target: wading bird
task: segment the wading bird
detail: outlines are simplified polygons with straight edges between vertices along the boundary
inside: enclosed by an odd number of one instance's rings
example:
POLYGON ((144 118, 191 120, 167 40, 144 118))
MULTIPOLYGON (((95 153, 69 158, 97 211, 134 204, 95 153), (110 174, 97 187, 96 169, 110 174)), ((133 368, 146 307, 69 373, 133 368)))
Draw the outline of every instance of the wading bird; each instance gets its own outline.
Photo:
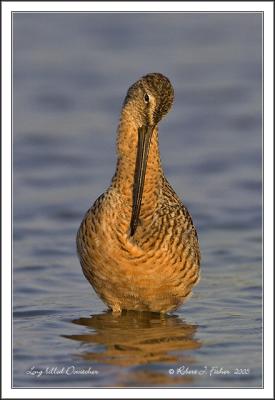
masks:
POLYGON ((148 311, 165 313, 173 310, 183 303, 191 293, 192 287, 199 281, 200 267, 200 253, 197 233, 189 213, 166 179, 161 164, 158 141, 158 123, 172 106, 174 91, 169 79, 159 73, 150 73, 140 79, 129 88, 123 104, 117 134, 117 161, 116 170, 109 187, 95 202, 84 217, 77 234, 77 250, 84 275, 104 302, 115 312, 126 310, 148 311))

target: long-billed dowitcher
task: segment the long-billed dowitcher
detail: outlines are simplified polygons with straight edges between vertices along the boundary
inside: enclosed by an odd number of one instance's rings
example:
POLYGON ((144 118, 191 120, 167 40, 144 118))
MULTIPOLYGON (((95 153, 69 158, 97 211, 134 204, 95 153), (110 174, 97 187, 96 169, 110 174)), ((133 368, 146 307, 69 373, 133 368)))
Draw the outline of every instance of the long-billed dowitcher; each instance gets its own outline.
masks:
POLYGON ((166 312, 176 309, 190 295, 193 285, 198 282, 200 270, 200 253, 197 233, 189 213, 167 181, 161 165, 158 142, 158 124, 163 116, 168 112, 172 105, 174 94, 173 88, 168 78, 159 73, 150 73, 140 79, 129 88, 122 108, 117 135, 117 152, 118 156, 116 170, 109 187, 95 202, 85 215, 77 234, 77 249, 84 275, 104 302, 116 313, 124 309, 144 311, 166 312))

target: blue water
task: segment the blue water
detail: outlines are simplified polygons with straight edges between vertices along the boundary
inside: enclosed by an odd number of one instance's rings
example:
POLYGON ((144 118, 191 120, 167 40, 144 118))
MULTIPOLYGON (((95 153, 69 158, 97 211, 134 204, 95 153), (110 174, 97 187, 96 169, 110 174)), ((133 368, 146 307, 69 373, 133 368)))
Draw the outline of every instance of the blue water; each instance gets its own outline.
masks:
POLYGON ((13 387, 98 387, 107 386, 260 387, 262 383, 262 177, 261 18, 261 14, 82 14, 25 14, 16 13, 13 17, 13 270, 13 387), (115 168, 115 136, 121 105, 129 85, 147 72, 160 72, 168 76, 175 88, 174 108, 160 125, 160 146, 163 166, 167 177, 190 211, 198 231, 202 255, 202 278, 191 299, 172 315, 161 317, 155 314, 125 313, 118 317, 109 313, 83 276, 76 254, 75 235, 84 213, 109 184, 115 168))

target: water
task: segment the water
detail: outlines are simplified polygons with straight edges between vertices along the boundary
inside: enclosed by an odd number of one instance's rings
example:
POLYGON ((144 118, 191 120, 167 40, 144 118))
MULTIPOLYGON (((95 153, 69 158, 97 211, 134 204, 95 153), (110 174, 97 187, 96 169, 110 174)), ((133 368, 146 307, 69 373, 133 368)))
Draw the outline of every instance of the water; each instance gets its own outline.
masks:
POLYGON ((262 383, 262 349, 261 168, 261 14, 15 14, 13 19, 14 33, 14 69, 13 196, 14 200, 13 261, 13 387, 98 387, 107 386, 260 387, 262 383), (191 299, 182 307, 171 315, 161 317, 155 314, 124 313, 120 316, 113 316, 95 294, 82 274, 75 250, 75 235, 84 213, 109 184, 115 167, 115 135, 121 105, 128 86, 145 73, 155 71, 166 74, 175 86, 176 98, 173 110, 160 125, 160 143, 163 166, 168 179, 189 208, 198 230, 202 254, 202 278, 191 299))

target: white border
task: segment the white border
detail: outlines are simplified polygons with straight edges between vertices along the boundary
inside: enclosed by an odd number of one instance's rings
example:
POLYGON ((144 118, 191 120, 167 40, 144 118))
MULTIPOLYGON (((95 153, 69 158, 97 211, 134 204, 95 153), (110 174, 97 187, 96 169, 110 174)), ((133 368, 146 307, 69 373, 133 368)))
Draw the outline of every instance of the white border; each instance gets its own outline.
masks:
POLYGON ((192 1, 174 1, 168 2, 148 1, 144 2, 136 1, 113 1, 109 2, 95 1, 89 1, 85 2, 77 1, 49 2, 45 1, 21 2, 6 2, 2 3, 3 11, 10 13, 12 11, 42 11, 65 11, 63 12, 74 11, 82 12, 91 11, 107 11, 111 12, 136 11, 144 12, 152 11, 156 12, 157 11, 181 11, 190 12, 199 10, 203 12, 219 11, 223 12, 230 11, 268 11, 272 14, 272 1, 246 1, 234 2, 226 1, 222 2, 192 1))
POLYGON ((3 345, 2 350, 2 397, 7 398, 89 398, 93 397, 102 398, 148 398, 152 397, 165 398, 273 398, 273 361, 272 357, 273 353, 273 257, 273 90, 273 29, 274 25, 273 16, 273 2, 207 2, 202 2, 2 2, 2 123, 2 223, 2 313, 3 317, 2 330, 3 345), (265 366, 264 389, 198 389, 179 388, 167 389, 121 389, 117 388, 95 389, 91 388, 85 389, 74 388, 54 389, 11 389, 11 311, 11 225, 10 221, 11 213, 11 81, 11 11, 25 12, 30 11, 44 12, 69 11, 75 12, 94 11, 138 12, 145 11, 161 12, 198 11, 206 12, 217 11, 225 12, 248 11, 264 11, 264 75, 265 79, 264 90, 264 180, 265 184, 264 203, 264 236, 265 244, 264 249, 265 271, 264 278, 265 300, 265 317, 264 334, 265 352, 264 356, 265 366))

